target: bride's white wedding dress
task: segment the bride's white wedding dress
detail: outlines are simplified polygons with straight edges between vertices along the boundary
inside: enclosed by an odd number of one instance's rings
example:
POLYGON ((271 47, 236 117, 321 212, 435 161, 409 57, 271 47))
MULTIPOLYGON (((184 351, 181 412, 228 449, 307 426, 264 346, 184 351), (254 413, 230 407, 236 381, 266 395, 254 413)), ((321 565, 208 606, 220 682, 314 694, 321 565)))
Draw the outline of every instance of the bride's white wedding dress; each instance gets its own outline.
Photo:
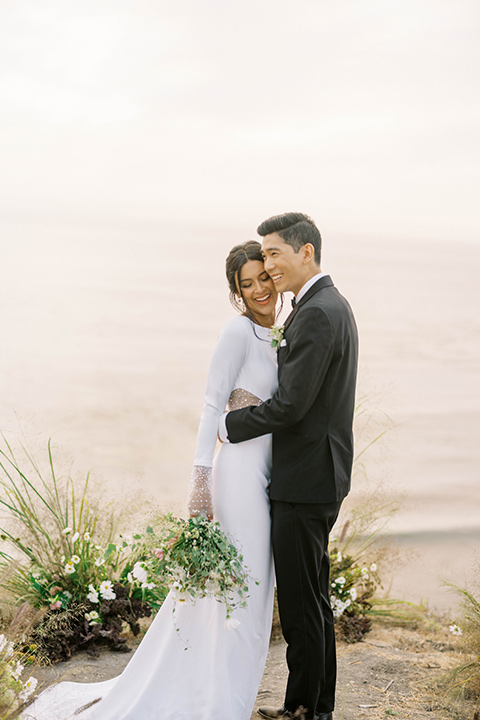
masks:
MULTIPOLYGON (((270 543, 270 517, 267 490, 271 461, 271 436, 264 436, 239 444, 221 445, 213 463, 213 501, 215 518, 230 535, 244 556, 244 563, 259 584, 250 582, 247 607, 235 611, 232 616, 241 623, 237 629, 225 630, 225 607, 212 598, 176 603, 170 593, 131 660, 121 675, 109 681, 90 684, 63 682, 44 691, 34 703, 25 710, 24 717, 47 720, 193 720, 249 720, 264 669, 271 627, 274 582, 270 543)), ((210 366, 204 407, 198 432, 192 492, 195 500, 202 499, 203 484, 209 479, 217 436, 218 420, 225 407, 234 408, 257 403, 271 397, 277 384, 276 354, 270 345, 269 330, 254 324, 245 316, 238 316, 228 321, 218 340, 210 366)))

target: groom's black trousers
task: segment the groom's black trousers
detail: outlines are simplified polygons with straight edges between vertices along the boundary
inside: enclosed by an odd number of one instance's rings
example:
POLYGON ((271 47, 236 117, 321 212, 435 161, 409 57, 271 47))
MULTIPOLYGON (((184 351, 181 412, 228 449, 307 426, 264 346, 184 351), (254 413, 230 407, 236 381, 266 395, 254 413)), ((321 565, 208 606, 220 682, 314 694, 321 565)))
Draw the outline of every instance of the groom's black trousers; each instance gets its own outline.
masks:
POLYGON ((283 502, 272 500, 272 539, 279 611, 283 634, 287 644, 287 661, 289 672, 285 700, 285 709, 294 711, 301 705, 307 709, 307 718, 314 718, 319 713, 328 713, 334 710, 336 674, 336 656, 333 612, 330 603, 330 593, 328 544, 329 534, 339 513, 341 502, 313 504, 283 502))

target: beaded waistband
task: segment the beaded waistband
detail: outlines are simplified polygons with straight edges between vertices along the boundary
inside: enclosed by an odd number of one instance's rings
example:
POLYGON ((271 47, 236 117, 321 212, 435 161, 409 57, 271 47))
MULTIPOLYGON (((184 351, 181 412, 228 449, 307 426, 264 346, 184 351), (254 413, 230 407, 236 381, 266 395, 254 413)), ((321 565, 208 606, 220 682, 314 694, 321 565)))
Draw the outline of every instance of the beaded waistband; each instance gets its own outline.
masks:
POLYGON ((253 394, 248 391, 241 388, 235 388, 232 392, 229 398, 226 409, 228 411, 236 410, 242 408, 260 405, 263 401, 253 394))

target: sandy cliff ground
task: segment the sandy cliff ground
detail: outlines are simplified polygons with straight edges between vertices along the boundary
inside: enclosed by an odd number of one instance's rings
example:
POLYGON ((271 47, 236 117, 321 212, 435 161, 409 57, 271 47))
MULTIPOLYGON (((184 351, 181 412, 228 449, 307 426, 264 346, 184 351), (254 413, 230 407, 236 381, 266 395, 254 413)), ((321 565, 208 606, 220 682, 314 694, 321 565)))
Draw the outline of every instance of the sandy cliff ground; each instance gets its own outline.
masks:
MULTIPOLYGON (((336 720, 379 720, 390 717, 396 717, 402 720, 473 720, 480 707, 480 703, 466 700, 453 700, 446 693, 441 681, 446 671, 464 660, 455 638, 437 624, 429 628, 400 627, 384 622, 376 624, 362 642, 350 645, 340 641, 338 647, 338 678, 336 720)), ((52 667, 40 669, 34 674, 47 685, 60 680, 71 680, 81 682, 93 682, 107 679, 120 673, 132 655, 102 651, 98 658, 92 658, 84 652, 78 653, 69 661, 52 667)), ((276 640, 271 643, 265 671, 259 691, 252 719, 257 718, 256 710, 259 705, 281 705, 287 673, 285 658, 285 646, 282 640, 276 640)), ((130 644, 138 646, 138 639, 130 644)))

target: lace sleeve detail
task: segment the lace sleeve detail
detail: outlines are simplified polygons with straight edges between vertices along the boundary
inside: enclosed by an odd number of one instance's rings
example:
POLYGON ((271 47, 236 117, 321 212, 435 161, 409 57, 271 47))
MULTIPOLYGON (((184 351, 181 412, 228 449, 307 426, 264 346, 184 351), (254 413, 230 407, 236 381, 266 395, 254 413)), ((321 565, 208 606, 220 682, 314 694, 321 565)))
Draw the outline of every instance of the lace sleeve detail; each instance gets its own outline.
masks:
POLYGON ((194 465, 192 470, 187 507, 188 512, 192 516, 203 514, 210 518, 213 517, 213 508, 211 491, 212 487, 212 467, 198 465, 194 465))

